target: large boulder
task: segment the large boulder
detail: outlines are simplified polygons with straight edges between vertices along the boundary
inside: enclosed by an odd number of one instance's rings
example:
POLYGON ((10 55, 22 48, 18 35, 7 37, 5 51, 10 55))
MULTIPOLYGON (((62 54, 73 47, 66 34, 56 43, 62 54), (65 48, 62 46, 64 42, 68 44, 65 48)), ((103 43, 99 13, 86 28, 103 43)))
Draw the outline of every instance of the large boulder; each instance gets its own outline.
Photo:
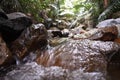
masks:
MULTIPOLYGON (((4 76, 7 72, 13 69, 13 65, 15 62, 14 57, 11 52, 7 46, 7 45, 3 39, 2 38, 0 33, 0 76, 4 76)), ((0 80, 4 80, 2 79, 0 78, 0 80)))
POLYGON ((11 44, 9 47, 11 51, 13 54, 13 55, 17 55, 19 57, 17 58, 24 59, 22 58, 26 56, 30 53, 36 53, 38 51, 39 54, 40 52, 40 51, 44 50, 46 48, 47 44, 47 31, 43 24, 39 24, 35 25, 32 25, 34 26, 30 27, 23 31, 23 32, 20 37, 13 42, 11 44))
POLYGON ((0 8, 0 20, 4 20, 9 18, 8 17, 4 11, 0 8))
POLYGON ((103 21, 102 21, 97 24, 96 27, 99 28, 109 26, 109 27, 115 25, 116 24, 114 20, 115 19, 108 19, 103 21))
MULTIPOLYGON (((111 19, 105 20, 99 23, 96 27, 99 28, 108 28, 108 29, 112 27, 117 28, 116 32, 118 32, 117 37, 120 37, 120 18, 115 18, 117 19, 111 19)), ((111 31, 112 33, 112 30, 111 31)), ((114 31, 114 30, 113 29, 113 31, 114 31)))
POLYGON ((4 40, 8 43, 9 43, 17 39, 20 35, 25 28, 26 30, 26 28, 31 26, 32 22, 32 20, 24 14, 19 12, 17 12, 13 13, 7 14, 8 19, 4 20, 1 20, 0 18, 0 31, 4 40))
POLYGON ((0 78, 2 80, 107 80, 103 77, 105 76, 99 72, 95 72, 87 73, 89 72, 84 72, 80 69, 72 71, 68 70, 69 69, 64 69, 60 67, 54 66, 50 67, 46 67, 39 65, 34 62, 30 63, 28 63, 24 65, 21 66, 21 67, 10 72, 4 77, 0 78))
MULTIPOLYGON (((43 26, 45 25, 39 24, 37 25, 35 25, 31 27, 29 27, 23 31, 20 37, 7 46, 5 42, 4 43, 4 39, 3 41, 1 35, 0 38, 0 58, 1 56, 0 61, 0 76, 3 75, 7 74, 5 73, 11 70, 12 68, 13 70, 13 65, 15 64, 15 60, 17 65, 19 65, 20 64, 22 59, 27 56, 31 53, 36 53, 34 54, 41 53, 47 46, 47 31, 45 27, 43 26)), ((28 60, 32 61, 34 58, 32 60, 30 59, 25 58, 24 61, 28 61, 28 60)))
MULTIPOLYGON (((6 44, 2 38, 0 34, 0 66, 5 65, 5 64, 9 64, 10 63, 12 59, 12 55, 9 49, 8 49, 6 44)), ((2 67, 0 67, 0 68, 1 68, 2 67)))
POLYGON ((79 69, 79 68, 84 70, 86 73, 86 71, 89 72, 102 72, 106 71, 107 67, 107 65, 108 63, 114 61, 112 62, 116 62, 120 63, 120 54, 119 49, 120 51, 120 45, 116 43, 112 42, 110 42, 94 41, 85 39, 83 40, 69 40, 65 43, 62 44, 58 46, 53 49, 48 50, 48 53, 47 51, 43 54, 42 54, 38 57, 36 61, 37 61, 37 63, 48 67, 49 66, 59 66, 66 69, 74 70, 79 69))
POLYGON ((97 30, 92 36, 91 35, 89 39, 99 40, 106 41, 113 41, 120 37, 120 18, 116 18, 118 19, 111 19, 105 20, 101 22, 96 26, 97 30))
POLYGON ((119 35, 118 30, 116 26, 112 26, 110 27, 105 27, 94 29, 93 29, 89 31, 90 33, 93 32, 91 35, 91 36, 88 37, 88 39, 96 40, 107 41, 113 41, 118 38, 118 33, 119 35))

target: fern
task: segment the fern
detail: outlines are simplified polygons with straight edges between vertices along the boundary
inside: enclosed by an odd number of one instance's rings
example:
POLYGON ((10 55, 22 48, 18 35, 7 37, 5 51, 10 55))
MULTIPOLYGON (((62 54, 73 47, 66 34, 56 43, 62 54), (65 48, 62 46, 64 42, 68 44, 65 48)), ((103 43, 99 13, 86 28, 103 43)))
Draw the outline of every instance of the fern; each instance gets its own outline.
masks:
POLYGON ((98 22, 100 22, 108 18, 114 13, 120 10, 120 0, 115 0, 112 5, 111 3, 110 6, 103 11, 98 18, 98 22))

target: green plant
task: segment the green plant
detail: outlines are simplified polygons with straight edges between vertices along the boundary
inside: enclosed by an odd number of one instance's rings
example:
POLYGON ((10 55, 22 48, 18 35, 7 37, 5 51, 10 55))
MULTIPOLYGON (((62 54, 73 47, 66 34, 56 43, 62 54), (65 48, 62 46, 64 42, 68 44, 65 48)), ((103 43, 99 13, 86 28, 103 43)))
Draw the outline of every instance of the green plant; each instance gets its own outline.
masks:
POLYGON ((51 11, 51 12, 48 13, 52 13, 48 15, 54 14, 52 12, 50 9, 52 7, 50 6, 52 3, 53 5, 56 0, 2 0, 0 4, 2 9, 7 13, 9 13, 19 11, 23 12, 27 14, 29 14, 27 13, 31 14, 34 19, 39 22, 41 19, 39 15, 39 11, 42 10, 51 11))
POLYGON ((108 18, 114 13, 120 10, 120 0, 114 0, 116 1, 111 0, 111 1, 108 7, 102 12, 98 18, 98 22, 102 21, 108 18))

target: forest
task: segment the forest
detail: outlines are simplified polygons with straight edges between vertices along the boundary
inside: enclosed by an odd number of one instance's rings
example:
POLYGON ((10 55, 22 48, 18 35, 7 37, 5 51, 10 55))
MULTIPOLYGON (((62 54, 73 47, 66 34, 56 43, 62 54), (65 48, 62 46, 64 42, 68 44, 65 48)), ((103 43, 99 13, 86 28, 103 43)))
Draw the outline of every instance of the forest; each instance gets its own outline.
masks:
POLYGON ((0 0, 0 80, 120 80, 120 0, 0 0))
POLYGON ((4 12, 8 14, 8 13, 17 12, 22 12, 29 16, 31 16, 35 22, 41 22, 44 18, 42 17, 47 16, 49 19, 50 17, 53 21, 66 19, 66 20, 70 22, 74 22, 76 20, 81 22, 85 20, 82 19, 92 19, 94 21, 98 20, 97 21, 96 23, 109 18, 115 18, 119 17, 119 13, 118 14, 115 12, 119 12, 119 4, 119 0, 113 1, 115 0, 69 0, 71 1, 67 0, 13 0, 9 1, 5 0, 1 0, 0 5, 1 5, 1 9, 5 11, 4 12), (39 13, 44 12, 46 13, 43 15, 39 13), (116 13, 118 15, 116 15, 112 13, 116 13), (77 19, 78 18, 80 19, 77 19))

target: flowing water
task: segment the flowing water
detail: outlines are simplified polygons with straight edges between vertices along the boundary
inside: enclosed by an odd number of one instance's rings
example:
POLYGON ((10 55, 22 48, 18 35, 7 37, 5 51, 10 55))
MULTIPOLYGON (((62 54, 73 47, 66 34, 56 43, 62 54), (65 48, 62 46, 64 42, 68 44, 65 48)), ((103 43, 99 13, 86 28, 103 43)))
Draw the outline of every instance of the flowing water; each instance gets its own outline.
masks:
POLYGON ((32 53, 31 56, 30 56, 25 59, 29 59, 27 63, 23 65, 23 64, 18 66, 18 68, 7 73, 7 74, 4 78, 0 78, 0 80, 120 80, 120 74, 119 63, 117 63, 111 62, 108 66, 105 55, 106 55, 113 52, 113 51, 117 53, 117 51, 119 47, 120 46, 115 43, 111 42, 91 41, 92 40, 70 40, 65 43, 59 45, 55 47, 48 47, 48 50, 43 51, 41 52, 37 51, 35 52, 39 54, 32 53), (36 62, 33 62, 34 60, 36 62), (30 62, 31 60, 32 62, 30 62))

